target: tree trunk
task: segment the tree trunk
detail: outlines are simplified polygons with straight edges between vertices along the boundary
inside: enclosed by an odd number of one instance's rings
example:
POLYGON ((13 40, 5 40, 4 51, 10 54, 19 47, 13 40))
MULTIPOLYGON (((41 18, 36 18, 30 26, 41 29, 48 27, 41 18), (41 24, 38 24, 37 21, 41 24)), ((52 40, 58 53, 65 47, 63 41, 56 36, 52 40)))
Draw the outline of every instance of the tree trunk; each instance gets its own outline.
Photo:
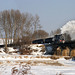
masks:
POLYGON ((7 53, 8 52, 7 47, 7 33, 4 35, 6 35, 5 40, 5 52, 7 53))

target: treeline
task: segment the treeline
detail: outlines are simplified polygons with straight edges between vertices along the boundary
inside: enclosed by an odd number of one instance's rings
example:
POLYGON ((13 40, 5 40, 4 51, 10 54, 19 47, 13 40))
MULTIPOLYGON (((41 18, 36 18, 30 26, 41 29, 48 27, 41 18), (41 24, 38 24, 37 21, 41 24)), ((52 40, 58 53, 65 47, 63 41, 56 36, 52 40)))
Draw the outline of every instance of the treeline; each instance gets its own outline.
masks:
POLYGON ((5 50, 7 50, 7 40, 8 38, 13 39, 13 43, 16 44, 20 44, 18 43, 25 44, 31 43, 32 40, 38 38, 47 37, 49 34, 40 28, 42 28, 42 27, 40 23, 39 16, 37 15, 33 16, 32 14, 26 13, 22 13, 18 10, 15 10, 11 9, 13 10, 5 10, 1 12, 0 13, 0 35, 2 39, 4 36, 5 40, 5 50))

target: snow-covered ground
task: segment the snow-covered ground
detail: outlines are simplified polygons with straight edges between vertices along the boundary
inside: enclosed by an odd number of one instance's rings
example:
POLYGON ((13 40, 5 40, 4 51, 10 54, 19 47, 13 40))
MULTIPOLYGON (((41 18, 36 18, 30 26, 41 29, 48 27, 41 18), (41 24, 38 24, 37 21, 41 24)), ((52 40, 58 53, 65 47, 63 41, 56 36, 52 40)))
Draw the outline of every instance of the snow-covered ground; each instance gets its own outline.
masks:
MULTIPOLYGON (((65 57, 61 57, 57 56, 58 57, 49 55, 43 55, 44 51, 40 51, 42 50, 42 46, 44 45, 39 45, 35 44, 37 45, 32 45, 30 46, 32 50, 33 50, 31 54, 33 55, 20 55, 16 53, 15 54, 11 52, 17 51, 19 49, 14 49, 9 47, 8 50, 13 54, 7 54, 5 53, 3 48, 0 49, 0 53, 1 51, 0 56, 0 75, 75 75, 75 61, 71 61, 73 60, 71 59, 66 60, 65 57)), ((68 58, 67 56, 66 58, 68 58)))
POLYGON ((21 67, 21 66, 28 65, 30 66, 30 68, 27 73, 27 74, 24 75, 60 75, 58 74, 67 75, 75 75, 75 61, 72 61, 72 59, 67 60, 63 58, 65 57, 60 57, 60 58, 55 60, 50 58, 52 56, 43 56, 45 55, 41 56, 27 55, 13 55, 15 56, 11 55, 6 55, 8 54, 4 55, 1 55, 0 58, 0 75, 22 75, 24 74, 19 74, 20 70, 21 72, 26 70, 26 69, 21 67), (18 69, 19 70, 14 73, 16 74, 12 74, 12 70, 14 67, 18 69))

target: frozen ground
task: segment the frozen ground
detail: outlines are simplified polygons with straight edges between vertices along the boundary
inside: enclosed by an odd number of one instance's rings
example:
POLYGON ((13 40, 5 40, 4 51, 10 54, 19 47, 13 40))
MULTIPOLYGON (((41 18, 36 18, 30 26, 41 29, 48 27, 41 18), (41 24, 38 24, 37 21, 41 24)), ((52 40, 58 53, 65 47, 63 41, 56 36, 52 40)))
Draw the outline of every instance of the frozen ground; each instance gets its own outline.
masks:
POLYGON ((14 48, 9 48, 9 52, 10 52, 13 54, 9 55, 11 54, 7 54, 3 51, 5 50, 1 48, 0 51, 0 75, 75 75, 75 61, 71 61, 73 60, 71 59, 66 60, 64 57, 58 57, 47 55, 43 55, 43 52, 41 52, 42 46, 40 45, 31 45, 32 51, 33 49, 32 55, 20 55, 16 53, 13 53, 14 51, 18 51, 13 49, 14 48))
MULTIPOLYGON (((67 75, 75 75, 75 67, 71 67, 61 66, 62 67, 58 66, 54 66, 46 65, 48 66, 43 66, 39 65, 41 66, 31 66, 30 72, 32 73, 29 75, 32 75, 32 74, 35 75, 57 75, 55 74, 60 75, 58 74, 67 75)), ((6 65, 8 66, 3 65, 3 67, 1 64, 0 69, 0 75, 12 75, 12 68, 15 66, 18 68, 18 65, 16 65, 12 66, 13 65, 10 66, 6 65)), ((17 75, 16 73, 15 75, 17 75)), ((30 74, 26 74, 28 75, 30 74)))
POLYGON ((41 56, 27 55, 13 55, 15 56, 11 55, 6 55, 8 54, 4 55, 1 55, 0 58, 0 75, 22 75, 24 74, 19 74, 19 72, 22 72, 26 70, 24 66, 24 68, 21 66, 28 65, 30 66, 30 68, 27 73, 27 74, 24 75, 61 75, 59 74, 66 75, 75 75, 75 61, 72 61, 72 59, 67 60, 62 57, 60 57, 60 58, 55 60, 50 58, 52 56, 43 56, 45 55, 41 56), (17 68, 18 71, 15 72, 15 74, 12 74, 12 70, 14 67, 17 68))
POLYGON ((50 66, 32 66, 31 72, 35 74, 36 75, 61 75, 59 74, 64 75, 75 75, 75 67, 71 67, 61 66, 62 67, 58 66, 52 66, 48 65, 50 66))

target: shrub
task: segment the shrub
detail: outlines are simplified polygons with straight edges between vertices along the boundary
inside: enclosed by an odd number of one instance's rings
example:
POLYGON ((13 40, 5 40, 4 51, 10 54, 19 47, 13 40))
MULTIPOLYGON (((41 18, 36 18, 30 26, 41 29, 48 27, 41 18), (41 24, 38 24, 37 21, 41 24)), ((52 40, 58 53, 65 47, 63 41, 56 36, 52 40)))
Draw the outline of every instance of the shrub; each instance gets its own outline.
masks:
POLYGON ((27 74, 33 75, 30 71, 31 67, 30 66, 26 64, 27 65, 21 65, 20 63, 19 68, 15 67, 13 67, 11 71, 11 75, 26 75, 24 74, 29 75, 27 74))

